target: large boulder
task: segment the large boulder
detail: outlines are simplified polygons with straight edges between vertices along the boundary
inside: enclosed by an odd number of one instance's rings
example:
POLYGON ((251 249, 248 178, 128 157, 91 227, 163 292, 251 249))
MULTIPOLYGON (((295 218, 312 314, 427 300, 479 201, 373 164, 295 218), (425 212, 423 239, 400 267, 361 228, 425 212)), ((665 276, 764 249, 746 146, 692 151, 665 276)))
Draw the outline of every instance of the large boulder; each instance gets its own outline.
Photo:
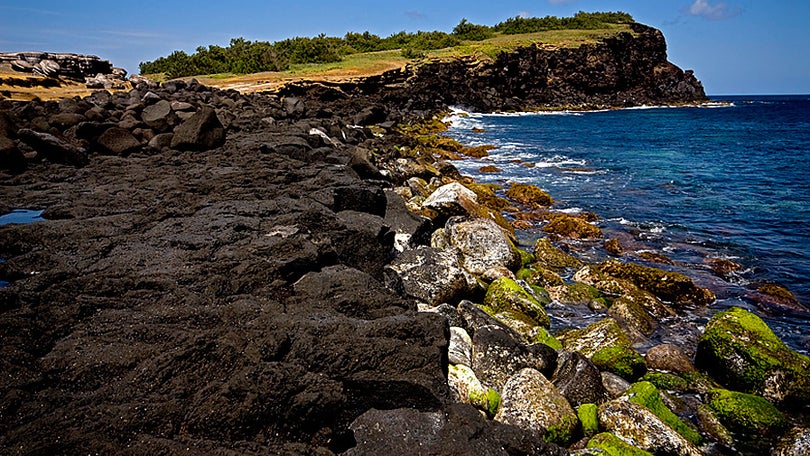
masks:
POLYGON ((665 423, 646 407, 623 399, 617 399, 602 404, 599 408, 599 422, 602 427, 620 438, 627 443, 633 446, 657 455, 674 455, 699 456, 703 454, 698 448, 665 423))
POLYGON ((672 372, 678 374, 694 372, 695 368, 691 360, 678 346, 671 344, 660 344, 649 349, 645 355, 645 360, 649 369, 653 369, 672 372))
POLYGON ((37 132, 30 129, 20 129, 17 133, 20 139, 31 147, 42 157, 52 162, 77 166, 84 166, 89 162, 87 151, 83 148, 72 144, 51 134, 37 132))
POLYGON ((196 150, 200 151, 207 150, 223 145, 225 141, 226 133, 222 124, 213 109, 207 106, 203 106, 200 110, 177 126, 174 130, 174 134, 171 145, 172 149, 187 150, 196 150))
POLYGON ((532 368, 550 375, 555 370, 557 354, 554 350, 543 344, 527 344, 513 337, 509 331, 496 327, 483 327, 474 332, 473 339, 472 368, 484 386, 500 391, 509 378, 524 368, 532 368))
POLYGON ((423 208, 431 209, 441 214, 446 216, 467 215, 470 207, 478 204, 476 194, 458 182, 453 182, 442 186, 435 190, 422 204, 423 208))
POLYGON ((386 282, 396 288, 401 288, 408 295, 434 306, 446 302, 450 303, 458 301, 469 291, 468 280, 463 269, 460 267, 457 253, 453 250, 442 250, 424 246, 420 246, 415 249, 407 250, 402 253, 389 265, 385 268, 386 282))
POLYGON ((467 219, 461 218, 451 218, 446 224, 444 232, 450 245, 457 247, 461 253, 462 265, 466 270, 475 275, 481 275, 491 268, 502 267, 509 269, 516 269, 520 263, 520 256, 502 229, 494 221, 484 218, 467 219))
POLYGON ((548 238, 541 238, 536 241, 534 249, 534 254, 536 262, 547 268, 558 271, 569 268, 578 268, 582 267, 582 263, 577 259, 554 246, 548 238))
POLYGON ((630 340, 613 318, 605 318, 582 329, 569 331, 559 337, 565 348, 571 351, 577 351, 590 358, 597 352, 603 349, 620 346, 630 347, 630 340))
POLYGON ((773 438, 781 434, 788 426, 787 417, 772 404, 760 396, 744 393, 720 389, 710 390, 704 397, 708 406, 716 415, 722 424, 731 431, 741 436, 747 440, 752 440, 773 438))
POLYGON ((783 404, 787 406, 802 407, 810 403, 810 358, 796 352, 787 347, 760 318, 745 309, 734 307, 711 318, 699 341, 695 361, 698 368, 703 370, 729 389, 761 395, 775 404, 783 404))
POLYGON ((137 150, 141 147, 141 143, 126 129, 118 127, 113 127, 106 130, 98 137, 97 142, 100 147, 107 152, 116 155, 126 155, 137 150))
POLYGON ((520 427, 531 431, 541 436, 547 441, 561 444, 565 444, 572 440, 578 424, 578 417, 566 399, 543 374, 534 369, 528 368, 521 370, 509 379, 502 389, 501 404, 497 414, 494 420, 520 427))
POLYGON ((560 393, 564 395, 572 406, 576 407, 588 403, 600 404, 609 399, 608 393, 603 384, 599 369, 581 353, 575 352, 563 351, 558 354, 557 368, 551 380, 560 393))
POLYGON ((146 125, 158 132, 166 132, 174 122, 176 117, 173 112, 171 103, 167 100, 163 100, 161 99, 155 103, 145 107, 141 113, 141 119, 146 125))
POLYGON ((667 407, 664 402, 659 391, 654 385, 649 382, 644 381, 633 384, 625 394, 624 398, 629 401, 643 406, 654 413, 656 416, 690 442, 695 445, 699 445, 702 439, 699 433, 694 429, 686 424, 667 407))

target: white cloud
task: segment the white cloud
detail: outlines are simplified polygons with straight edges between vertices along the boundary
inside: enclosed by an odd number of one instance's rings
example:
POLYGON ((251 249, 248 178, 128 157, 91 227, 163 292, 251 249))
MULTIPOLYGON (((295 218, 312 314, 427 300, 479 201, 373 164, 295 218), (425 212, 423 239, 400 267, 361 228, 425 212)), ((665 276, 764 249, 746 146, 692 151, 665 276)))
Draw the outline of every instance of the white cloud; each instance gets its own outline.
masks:
POLYGON ((730 7, 726 2, 721 2, 713 5, 707 0, 695 0, 693 4, 686 9, 687 13, 694 16, 700 16, 708 19, 717 20, 727 19, 736 16, 741 13, 741 9, 734 7, 730 7))

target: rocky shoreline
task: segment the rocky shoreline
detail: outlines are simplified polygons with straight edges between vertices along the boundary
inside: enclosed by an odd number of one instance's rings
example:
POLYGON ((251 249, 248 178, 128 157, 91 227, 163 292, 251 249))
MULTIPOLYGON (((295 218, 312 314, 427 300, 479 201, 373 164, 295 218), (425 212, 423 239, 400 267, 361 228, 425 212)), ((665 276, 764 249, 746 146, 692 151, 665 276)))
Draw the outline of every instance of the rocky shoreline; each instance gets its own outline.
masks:
POLYGON ((452 64, 350 84, 299 84, 276 94, 245 94, 208 88, 193 82, 141 83, 132 91, 51 102, 0 102, 0 214, 17 208, 40 209, 45 222, 0 227, 0 327, 2 331, 0 393, 0 448, 11 454, 521 454, 668 454, 730 454, 778 446, 777 454, 794 454, 807 446, 808 360, 785 347, 756 316, 737 309, 717 315, 702 333, 695 357, 666 343, 639 354, 633 343, 687 305, 707 305, 714 297, 685 276, 615 260, 587 266, 544 237, 528 252, 515 247, 514 225, 502 215, 507 208, 520 221, 546 223, 550 236, 592 238, 594 227, 587 219, 549 214, 550 196, 533 186, 513 186, 504 193, 461 176, 447 159, 482 153, 436 134, 444 127, 437 116, 452 102, 493 110, 548 105, 596 106, 703 99, 692 74, 654 71, 668 64, 654 32, 641 30, 642 38, 577 51, 605 55, 590 77, 570 56, 559 66, 544 64, 555 54, 539 49, 502 57, 520 68, 559 68, 555 83, 526 90, 518 82, 539 80, 536 73, 492 74, 492 68, 452 64), (584 306, 608 316, 581 330, 556 333, 545 309, 551 305, 584 306), (627 86, 577 91, 608 73, 627 86), (502 85, 485 99, 470 96, 497 79, 502 85), (679 87, 682 98, 649 87, 679 87), (631 84, 627 74, 646 74, 631 84), (560 278, 574 271, 574 282, 560 278))

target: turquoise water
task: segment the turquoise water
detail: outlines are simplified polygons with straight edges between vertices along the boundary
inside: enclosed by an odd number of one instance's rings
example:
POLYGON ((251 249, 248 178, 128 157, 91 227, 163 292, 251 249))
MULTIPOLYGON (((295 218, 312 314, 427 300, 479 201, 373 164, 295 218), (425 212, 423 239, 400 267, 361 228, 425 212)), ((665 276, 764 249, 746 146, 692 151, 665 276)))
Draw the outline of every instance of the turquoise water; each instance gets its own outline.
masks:
MULTIPOLYGON (((713 104, 701 107, 632 109, 598 112, 452 116, 453 126, 448 134, 465 143, 497 145, 487 158, 455 162, 461 172, 488 183, 529 182, 546 189, 556 200, 555 210, 594 212, 600 216, 599 226, 611 237, 618 237, 634 252, 649 250, 667 255, 699 283, 714 290, 719 296, 715 309, 737 304, 755 309, 779 326, 777 331, 795 347, 806 352, 810 349, 810 314, 770 305, 754 291, 763 282, 773 282, 788 288, 805 307, 810 306, 810 96, 718 97, 713 104), (709 271, 708 262, 716 258, 733 260, 744 267, 724 278, 709 271), (503 172, 484 175, 477 170, 486 164, 494 164, 503 172), (476 127, 487 131, 472 132, 476 127)), ((600 254, 595 248, 591 254, 597 260, 600 254)))
POLYGON ((9 213, 0 215, 0 226, 8 224, 23 224, 36 222, 46 220, 41 217, 43 210, 38 210, 16 209, 9 213))

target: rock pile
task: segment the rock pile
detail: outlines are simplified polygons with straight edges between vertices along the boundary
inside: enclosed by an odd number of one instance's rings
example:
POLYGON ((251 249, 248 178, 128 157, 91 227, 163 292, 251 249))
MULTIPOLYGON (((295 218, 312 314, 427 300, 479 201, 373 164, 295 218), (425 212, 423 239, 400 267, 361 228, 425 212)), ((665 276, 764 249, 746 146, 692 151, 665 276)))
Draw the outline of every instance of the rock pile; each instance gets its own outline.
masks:
POLYGON ((58 78, 62 77, 85 82, 90 89, 122 89, 131 88, 126 79, 127 71, 121 68, 115 68, 110 62, 93 55, 35 52, 15 52, 13 53, 0 53, 0 63, 8 63, 11 69, 15 71, 34 74, 51 78, 58 78))

